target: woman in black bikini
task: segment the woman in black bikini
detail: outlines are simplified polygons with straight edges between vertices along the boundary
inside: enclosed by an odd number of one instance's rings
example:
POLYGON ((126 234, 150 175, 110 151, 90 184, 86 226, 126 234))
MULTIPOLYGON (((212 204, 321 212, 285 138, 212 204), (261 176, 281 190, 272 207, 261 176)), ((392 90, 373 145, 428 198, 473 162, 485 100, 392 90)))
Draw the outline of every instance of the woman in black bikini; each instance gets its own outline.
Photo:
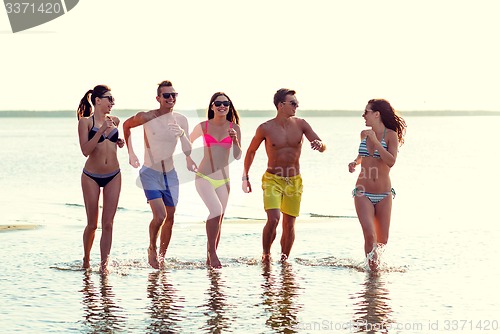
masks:
POLYGON ((101 222, 102 226, 102 233, 100 243, 101 261, 99 270, 103 273, 107 273, 107 264, 112 242, 113 221, 117 209, 121 186, 121 177, 119 164, 117 156, 117 147, 124 147, 124 140, 118 138, 118 129, 119 121, 118 117, 109 115, 114 104, 114 99, 108 86, 98 85, 84 95, 77 110, 79 142, 83 155, 87 157, 81 178, 82 189, 87 216, 87 225, 83 234, 83 243, 84 249, 83 268, 90 269, 90 254, 98 223, 100 189, 103 188, 103 205, 101 222))

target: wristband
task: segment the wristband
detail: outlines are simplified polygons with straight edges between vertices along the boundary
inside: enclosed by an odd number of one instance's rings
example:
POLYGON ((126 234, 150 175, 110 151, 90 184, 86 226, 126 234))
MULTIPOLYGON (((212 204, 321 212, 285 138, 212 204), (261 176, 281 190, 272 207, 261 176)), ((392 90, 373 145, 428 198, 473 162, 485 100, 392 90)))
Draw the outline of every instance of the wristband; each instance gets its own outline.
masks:
POLYGON ((242 177, 242 181, 249 181, 249 176, 247 175, 242 177))

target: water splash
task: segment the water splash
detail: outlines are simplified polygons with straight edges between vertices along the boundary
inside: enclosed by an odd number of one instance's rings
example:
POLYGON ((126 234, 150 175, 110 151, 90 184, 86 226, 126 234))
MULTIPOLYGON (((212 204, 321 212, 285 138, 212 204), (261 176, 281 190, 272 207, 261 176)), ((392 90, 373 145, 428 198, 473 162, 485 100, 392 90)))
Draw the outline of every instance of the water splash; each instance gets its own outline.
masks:
POLYGON ((333 256, 329 256, 331 257, 322 258, 308 259, 296 258, 296 262, 302 265, 307 266, 316 267, 314 266, 323 267, 332 267, 337 268, 352 269, 357 271, 362 272, 366 271, 364 263, 362 261, 361 263, 352 259, 340 259, 333 256))
MULTIPOLYGON (((48 268, 60 271, 77 272, 83 272, 87 274, 101 274, 100 268, 100 264, 96 263, 89 268, 83 268, 81 259, 77 261, 55 264, 48 268)), ((130 269, 130 265, 125 262, 110 259, 108 263, 107 270, 106 274, 110 274, 123 276, 127 276, 130 269)), ((138 265, 133 267, 139 267, 138 265)))
POLYGON ((259 265, 261 262, 259 259, 255 258, 240 257, 238 258, 229 260, 229 263, 240 264, 246 265, 249 266, 259 265))
POLYGON ((371 272, 407 272, 407 266, 403 266, 399 267, 390 266, 388 263, 383 260, 383 255, 386 249, 386 244, 378 243, 374 245, 372 251, 368 253, 366 257, 363 265, 366 271, 371 272))
MULTIPOLYGON (((386 272, 408 272, 407 266, 390 266, 383 262, 379 262, 379 268, 375 271, 370 270, 367 259, 360 262, 356 260, 348 258, 337 258, 331 255, 330 257, 309 259, 301 258, 295 258, 293 261, 301 265, 311 267, 328 267, 340 269, 348 269, 360 272, 371 272, 375 273, 386 272)), ((127 276, 132 271, 145 269, 150 271, 151 267, 147 262, 147 259, 126 259, 122 260, 116 259, 110 259, 108 265, 108 274, 123 276, 127 276)), ((166 258, 164 265, 161 271, 178 270, 193 270, 208 269, 205 260, 191 261, 180 260, 176 258, 166 258)), ((61 271, 83 272, 100 273, 99 262, 94 263, 89 269, 82 268, 82 260, 74 260, 76 261, 54 264, 48 268, 61 271)), ((259 258, 245 257, 229 258, 223 259, 223 267, 256 266, 263 264, 259 258)))
POLYGON ((385 251, 385 246, 387 245, 380 243, 375 243, 370 253, 367 254, 365 261, 365 265, 367 269, 367 270, 376 271, 380 270, 381 268, 386 266, 386 265, 382 260, 382 256, 385 251))
MULTIPOLYGON (((306 266, 315 267, 329 267, 343 269, 349 269, 354 270, 360 272, 371 272, 370 266, 368 264, 368 259, 363 260, 365 261, 360 262, 356 260, 348 258, 337 258, 333 256, 323 258, 318 258, 310 259, 296 258, 296 262, 302 265, 306 266)), ((390 266, 387 264, 379 261, 379 265, 376 272, 407 272, 407 266, 390 266)))

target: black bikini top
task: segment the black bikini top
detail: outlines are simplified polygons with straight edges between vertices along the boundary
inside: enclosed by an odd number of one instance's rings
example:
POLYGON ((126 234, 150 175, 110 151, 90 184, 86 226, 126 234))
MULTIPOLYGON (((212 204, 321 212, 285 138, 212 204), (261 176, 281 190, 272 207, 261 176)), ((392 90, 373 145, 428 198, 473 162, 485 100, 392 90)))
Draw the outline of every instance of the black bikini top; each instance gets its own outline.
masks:
MULTIPOLYGON (((111 131, 107 136, 104 134, 99 138, 98 143, 100 143, 107 139, 112 142, 116 143, 118 139, 119 135, 117 127, 111 130, 111 131)), ((88 135, 88 140, 91 140, 99 130, 94 124, 94 116, 92 116, 93 126, 88 135)))

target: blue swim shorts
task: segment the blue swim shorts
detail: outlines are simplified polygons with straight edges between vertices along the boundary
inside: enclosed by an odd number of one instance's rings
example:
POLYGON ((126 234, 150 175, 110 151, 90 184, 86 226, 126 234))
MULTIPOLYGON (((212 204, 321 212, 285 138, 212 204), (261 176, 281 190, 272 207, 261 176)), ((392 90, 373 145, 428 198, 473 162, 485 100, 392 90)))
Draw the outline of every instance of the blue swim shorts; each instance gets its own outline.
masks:
POLYGON ((166 206, 176 206, 178 202, 179 192, 179 181, 175 169, 165 173, 143 166, 140 171, 139 174, 143 190, 148 201, 155 199, 161 198, 166 206))

